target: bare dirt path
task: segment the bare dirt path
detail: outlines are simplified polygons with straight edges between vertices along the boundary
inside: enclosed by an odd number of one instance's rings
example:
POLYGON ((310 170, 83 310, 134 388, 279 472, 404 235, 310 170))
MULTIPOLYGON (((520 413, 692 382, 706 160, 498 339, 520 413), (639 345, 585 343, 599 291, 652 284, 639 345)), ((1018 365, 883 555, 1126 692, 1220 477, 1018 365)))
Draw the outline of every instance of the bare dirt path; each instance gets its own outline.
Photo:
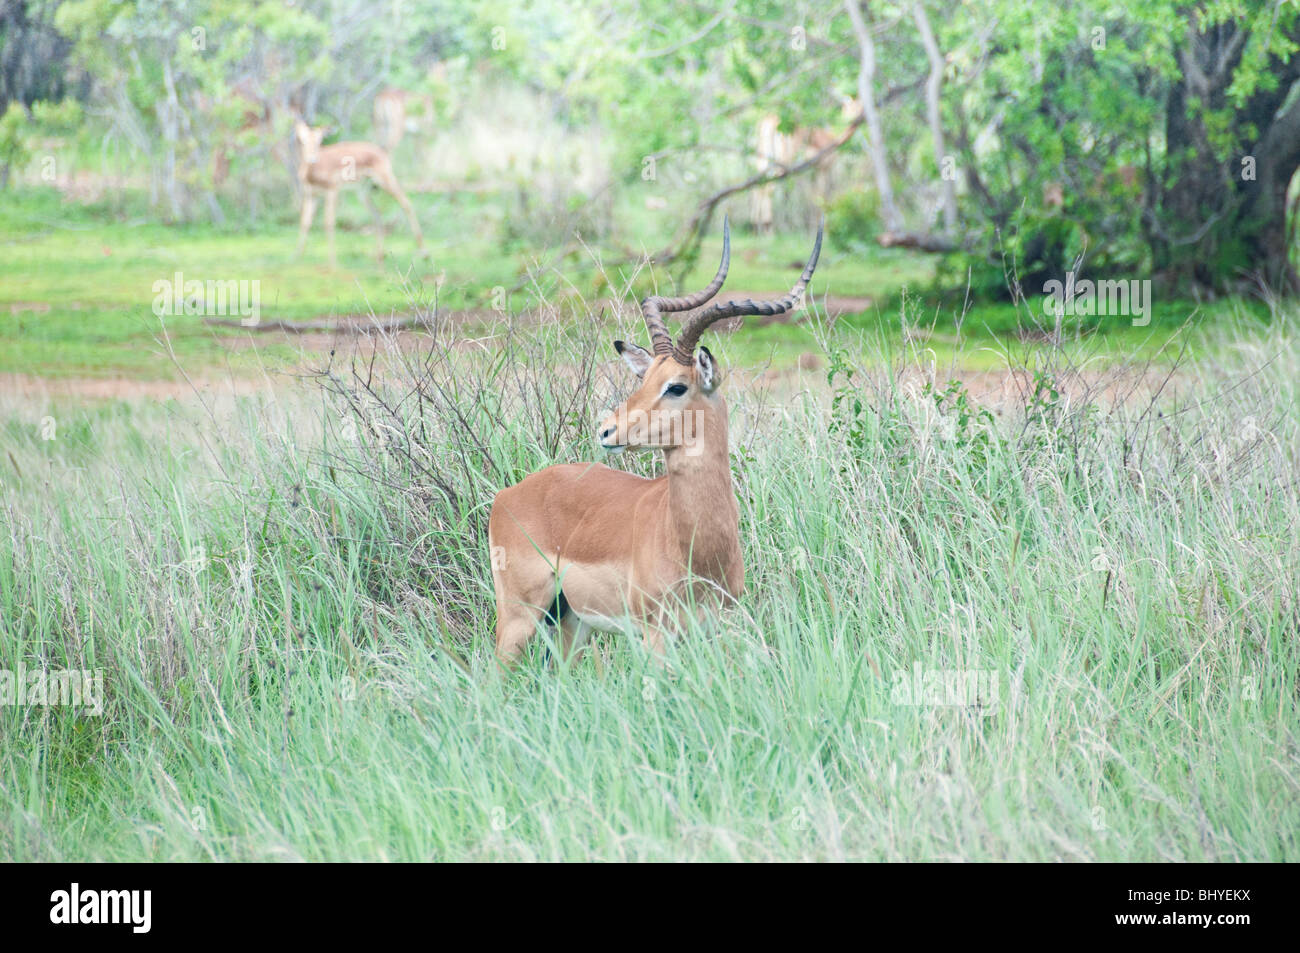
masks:
POLYGON ((69 397, 92 400, 131 399, 164 400, 200 396, 209 397, 247 396, 261 393, 274 394, 282 384, 278 381, 258 378, 193 379, 191 383, 183 379, 145 379, 114 377, 48 377, 11 373, 0 373, 0 395, 28 398, 48 398, 69 397))

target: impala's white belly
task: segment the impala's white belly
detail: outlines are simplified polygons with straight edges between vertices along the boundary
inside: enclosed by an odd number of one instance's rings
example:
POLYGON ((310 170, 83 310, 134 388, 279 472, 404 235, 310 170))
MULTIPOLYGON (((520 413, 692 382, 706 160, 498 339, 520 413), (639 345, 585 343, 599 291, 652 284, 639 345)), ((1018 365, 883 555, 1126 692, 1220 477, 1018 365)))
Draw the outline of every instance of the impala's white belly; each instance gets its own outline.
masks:
POLYGON ((565 561, 559 568, 559 582, 569 608, 583 623, 596 629, 609 632, 627 632, 636 628, 631 620, 627 602, 628 586, 626 575, 616 567, 608 564, 590 565, 565 561))
POLYGON ((580 613, 570 608, 584 626, 604 632, 619 634, 635 634, 636 626, 630 617, 626 615, 614 618, 590 613, 580 613))

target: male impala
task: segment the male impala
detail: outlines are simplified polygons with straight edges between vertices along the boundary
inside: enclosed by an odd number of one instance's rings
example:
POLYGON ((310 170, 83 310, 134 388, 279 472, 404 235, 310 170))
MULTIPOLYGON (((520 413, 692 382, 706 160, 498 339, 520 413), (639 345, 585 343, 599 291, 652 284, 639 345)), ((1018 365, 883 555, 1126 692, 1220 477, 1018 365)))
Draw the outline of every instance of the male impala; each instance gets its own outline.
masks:
POLYGON ((675 298, 651 296, 641 303, 654 352, 617 340, 613 346, 641 381, 635 393, 600 425, 596 436, 603 448, 616 453, 633 446, 663 450, 666 475, 650 480, 595 463, 550 466, 497 493, 490 515, 489 538, 497 612, 496 653, 505 665, 516 660, 543 620, 559 625, 563 655, 581 646, 587 627, 616 631, 640 628, 647 646, 662 653, 665 635, 680 631, 682 598, 738 597, 743 589, 744 573, 738 530, 738 512, 729 465, 727 407, 718 390, 722 374, 708 348, 695 349, 703 331, 717 321, 739 315, 779 315, 797 305, 816 267, 822 240, 821 228, 800 280, 786 297, 774 302, 735 301, 716 304, 683 318, 680 338, 674 345, 660 314, 691 311, 707 303, 721 289, 729 266, 729 229, 725 225, 721 264, 711 284, 696 294, 675 298))
MULTIPOLYGON (((323 193, 325 200, 324 212, 331 268, 336 266, 334 235, 337 198, 340 187, 369 178, 390 194, 405 212, 421 253, 425 252, 423 237, 413 209, 395 178, 388 154, 378 146, 365 142, 342 142, 322 147, 325 129, 310 127, 299 118, 295 123, 295 134, 299 149, 297 175, 304 190, 296 257, 302 254, 315 211, 317 191, 323 193)), ((376 221, 378 256, 383 257, 383 230, 379 214, 368 192, 363 192, 363 196, 376 221)))

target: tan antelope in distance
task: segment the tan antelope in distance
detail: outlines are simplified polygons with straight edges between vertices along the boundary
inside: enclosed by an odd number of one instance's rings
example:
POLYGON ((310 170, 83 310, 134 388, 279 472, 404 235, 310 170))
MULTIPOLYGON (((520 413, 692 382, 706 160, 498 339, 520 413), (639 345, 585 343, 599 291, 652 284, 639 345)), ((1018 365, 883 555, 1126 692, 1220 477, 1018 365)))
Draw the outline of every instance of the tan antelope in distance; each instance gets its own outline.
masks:
POLYGON ((662 655, 665 636, 682 631, 681 609, 686 603, 737 599, 744 588, 744 571, 739 536, 739 511, 732 484, 729 460, 727 406, 719 390, 721 371, 707 347, 696 350, 701 334, 716 321, 743 315, 774 315, 789 311, 800 301, 818 261, 822 238, 821 227, 805 270, 789 294, 775 302, 733 301, 715 304, 684 317, 677 343, 672 342, 661 315, 700 309, 720 291, 729 266, 729 228, 725 223, 721 264, 711 283, 698 293, 681 297, 648 296, 641 304, 654 352, 617 340, 613 346, 641 382, 633 394, 597 427, 597 440, 606 451, 617 454, 630 447, 659 449, 664 455, 666 475, 651 480, 595 463, 561 464, 537 472, 496 494, 489 520, 489 540, 497 612, 496 653, 502 664, 512 665, 543 621, 559 626, 561 654, 568 659, 593 628, 609 631, 640 630, 647 646, 662 655))
MULTIPOLYGON (((392 156, 406 133, 421 130, 428 134, 435 118, 434 96, 429 92, 417 92, 395 87, 387 87, 375 96, 372 106, 373 127, 379 144, 392 156)), ((430 66, 427 72, 426 82, 446 86, 448 71, 446 62, 437 62, 430 66)))
MULTIPOLYGON (((299 118, 295 123, 295 135, 299 151, 297 172, 303 191, 299 238, 295 257, 301 256, 315 212, 317 193, 323 193, 325 225, 328 237, 330 267, 336 267, 335 242, 334 234, 338 192, 341 187, 369 178, 393 197, 405 212, 421 253, 427 255, 421 230, 412 206, 396 180, 388 154, 379 146, 366 142, 344 142, 321 146, 326 129, 310 127, 299 118)), ((383 258, 383 227, 379 213, 368 191, 363 190, 362 195, 375 220, 379 259, 383 258)))
POLYGON ((388 88, 376 95, 373 104, 373 122, 375 133, 381 146, 391 155, 400 143, 406 131, 406 101, 409 95, 406 91, 394 88, 388 88))
MULTIPOLYGON (((757 136, 754 163, 760 173, 775 173, 783 171, 817 154, 839 140, 840 136, 834 130, 823 127, 797 127, 790 133, 781 132, 781 117, 773 113, 761 117, 756 128, 757 136)), ((774 184, 758 185, 750 191, 750 222, 761 235, 772 232, 774 184)), ((820 161, 813 173, 814 193, 823 200, 829 190, 835 154, 831 153, 820 161)), ((840 96, 841 120, 851 123, 863 110, 856 97, 840 96)))
MULTIPOLYGON (((255 134, 258 139, 270 139, 273 126, 272 111, 269 104, 262 98, 253 81, 246 78, 232 85, 229 96, 242 106, 238 127, 233 131, 226 129, 214 149, 213 164, 213 184, 219 187, 228 180, 230 172, 230 155, 235 149, 234 142, 237 136, 244 134, 255 134)), ((271 153, 281 160, 287 155, 283 141, 272 145, 271 153)))

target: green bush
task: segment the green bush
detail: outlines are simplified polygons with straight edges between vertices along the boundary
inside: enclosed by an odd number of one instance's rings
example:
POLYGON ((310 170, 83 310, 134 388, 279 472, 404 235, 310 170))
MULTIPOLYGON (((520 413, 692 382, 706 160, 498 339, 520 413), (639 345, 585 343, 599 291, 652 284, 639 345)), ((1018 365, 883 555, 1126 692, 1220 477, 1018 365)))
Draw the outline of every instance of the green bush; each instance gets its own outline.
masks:
POLYGON ((856 249, 874 245, 876 237, 881 229, 880 206, 879 195, 873 190, 857 189, 842 193, 830 202, 826 209, 827 229, 830 240, 837 247, 843 250, 856 249))
POLYGON ((7 185, 11 167, 24 165, 30 157, 25 134, 28 123, 26 112, 22 105, 15 101, 11 101, 8 108, 0 120, 0 187, 7 185))
POLYGON ((68 98, 58 102, 40 101, 32 104, 32 118, 35 125, 42 131, 53 134, 71 134, 79 131, 84 121, 84 115, 81 105, 74 99, 68 98))

